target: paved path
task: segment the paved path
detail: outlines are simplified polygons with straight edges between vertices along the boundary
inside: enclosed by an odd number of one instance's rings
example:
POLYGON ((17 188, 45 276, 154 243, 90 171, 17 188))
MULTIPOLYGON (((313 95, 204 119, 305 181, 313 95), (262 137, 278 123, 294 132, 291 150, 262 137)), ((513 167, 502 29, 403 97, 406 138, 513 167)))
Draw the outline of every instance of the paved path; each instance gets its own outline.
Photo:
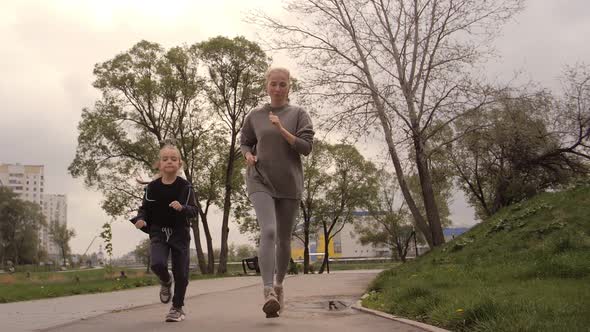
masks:
POLYGON ((52 299, 0 304, 0 318, 2 322, 2 331, 31 331, 35 330, 52 331, 161 331, 299 331, 347 331, 398 332, 423 331, 417 328, 354 310, 348 307, 360 297, 368 284, 376 276, 376 271, 348 271, 344 273, 332 273, 328 275, 301 275, 289 278, 285 282, 287 303, 285 312, 278 319, 265 319, 261 307, 263 302, 260 277, 246 277, 191 281, 185 302, 186 321, 179 323, 164 323, 164 317, 170 306, 158 302, 158 287, 147 287, 131 290, 99 294, 82 295, 52 299), (328 310, 328 301, 334 301, 338 310, 328 310))

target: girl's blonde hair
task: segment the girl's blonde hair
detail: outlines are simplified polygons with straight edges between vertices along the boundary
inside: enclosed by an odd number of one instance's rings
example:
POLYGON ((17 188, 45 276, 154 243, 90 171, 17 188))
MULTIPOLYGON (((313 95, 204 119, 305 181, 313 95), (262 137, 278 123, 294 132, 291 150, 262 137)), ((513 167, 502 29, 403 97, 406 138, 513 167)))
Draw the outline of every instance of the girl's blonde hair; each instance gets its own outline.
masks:
MULTIPOLYGON (((160 144, 160 148, 159 152, 161 153, 162 150, 166 149, 170 149, 175 150, 178 156, 180 164, 180 167, 179 172, 182 168, 183 162, 182 162, 180 150, 178 148, 176 144, 176 141, 172 139, 166 139, 160 144)), ((160 157, 158 157, 158 159, 154 164, 154 168, 159 171, 159 167, 160 157)))
MULTIPOLYGON (((183 163, 180 152, 178 148, 174 139, 166 139, 160 143, 160 152, 165 149, 172 149, 176 151, 178 155, 180 166, 179 170, 177 175, 182 175, 183 171, 182 167, 183 163)), ((156 172, 155 176, 152 179, 152 181, 161 177, 163 177, 159 170, 160 160, 160 155, 153 165, 152 165, 156 172)), ((147 184, 151 181, 147 181, 140 178, 136 178, 136 181, 140 184, 147 184)))

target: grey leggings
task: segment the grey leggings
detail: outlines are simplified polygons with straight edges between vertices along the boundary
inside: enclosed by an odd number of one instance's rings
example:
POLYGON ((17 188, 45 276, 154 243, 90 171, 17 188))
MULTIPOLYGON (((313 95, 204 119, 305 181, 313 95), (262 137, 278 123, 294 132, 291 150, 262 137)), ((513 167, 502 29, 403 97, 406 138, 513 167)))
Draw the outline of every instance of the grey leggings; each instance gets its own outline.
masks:
POLYGON ((250 200, 254 207, 261 232, 260 236, 259 257, 259 261, 263 282, 265 287, 273 287, 273 277, 276 267, 276 280, 277 284, 282 284, 288 269, 291 256, 291 238, 293 229, 299 206, 299 200, 295 199, 276 199, 264 192, 255 192, 250 195, 250 200))

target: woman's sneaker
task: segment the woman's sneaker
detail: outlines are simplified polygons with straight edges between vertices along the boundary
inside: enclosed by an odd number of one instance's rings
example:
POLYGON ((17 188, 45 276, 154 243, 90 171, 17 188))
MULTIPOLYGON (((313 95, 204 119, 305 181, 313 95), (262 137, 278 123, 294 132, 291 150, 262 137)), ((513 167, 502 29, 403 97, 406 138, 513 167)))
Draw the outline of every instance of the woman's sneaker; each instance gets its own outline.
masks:
POLYGON ((185 314, 182 309, 183 308, 177 308, 173 306, 172 306, 170 310, 166 316, 166 322, 179 322, 185 319, 185 314))
POLYGON ((274 318, 279 317, 278 311, 280 311, 281 307, 273 288, 271 287, 264 287, 264 294, 265 302, 262 308, 266 315, 266 318, 274 318))
POLYGON ((159 295, 161 303, 169 303, 172 297, 171 293, 172 279, 167 283, 162 283, 161 281, 161 286, 159 295))
POLYGON ((282 313, 285 307, 284 306, 284 290, 282 285, 275 285, 274 288, 275 293, 277 297, 280 307, 279 313, 282 313))

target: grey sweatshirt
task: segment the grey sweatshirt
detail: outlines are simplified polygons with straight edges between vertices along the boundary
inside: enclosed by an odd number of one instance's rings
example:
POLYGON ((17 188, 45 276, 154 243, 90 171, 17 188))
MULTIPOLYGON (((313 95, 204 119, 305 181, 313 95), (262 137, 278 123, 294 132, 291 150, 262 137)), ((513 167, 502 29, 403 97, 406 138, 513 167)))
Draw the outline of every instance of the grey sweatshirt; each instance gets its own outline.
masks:
POLYGON ((240 141, 242 154, 250 152, 258 157, 255 167, 247 166, 246 181, 248 195, 257 192, 265 192, 275 198, 301 199, 303 188, 303 172, 300 154, 307 155, 312 151, 314 132, 310 116, 301 107, 290 105, 274 108, 267 104, 262 107, 251 112, 246 118, 241 131, 240 141), (269 117, 270 110, 278 116, 283 127, 297 138, 292 146, 282 135, 279 129, 270 122, 269 117))

